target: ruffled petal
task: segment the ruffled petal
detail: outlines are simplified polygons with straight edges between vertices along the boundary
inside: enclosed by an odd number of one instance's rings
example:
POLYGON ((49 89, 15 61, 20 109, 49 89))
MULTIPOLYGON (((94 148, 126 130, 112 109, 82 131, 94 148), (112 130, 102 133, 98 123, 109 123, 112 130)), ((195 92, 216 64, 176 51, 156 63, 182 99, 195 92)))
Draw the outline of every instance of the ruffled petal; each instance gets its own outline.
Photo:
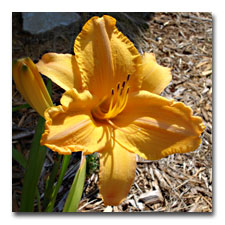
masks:
POLYGON ((108 127, 97 123, 93 119, 89 108, 93 103, 94 99, 90 97, 90 93, 86 92, 80 94, 74 89, 66 92, 63 96, 61 100, 62 105, 52 107, 45 111, 45 117, 46 121, 45 126, 45 131, 43 135, 42 134, 41 144, 46 146, 53 150, 61 154, 71 154, 72 152, 83 151, 84 154, 90 154, 97 151, 101 151, 105 146, 109 140, 110 135, 108 127))
POLYGON ((79 69, 74 55, 68 54, 46 53, 48 54, 43 55, 40 61, 36 64, 40 72, 49 78, 55 83, 65 90, 70 90, 68 89, 76 88, 79 92, 81 89, 81 79, 79 69))
POLYGON ((113 146, 107 146, 104 150, 100 152, 100 161, 99 184, 99 190, 102 197, 105 205, 113 205, 115 206, 120 204, 127 196, 129 192, 131 186, 134 180, 135 175, 136 163, 136 154, 130 152, 126 150, 116 143, 114 141, 113 146))
POLYGON ((145 53, 142 58, 143 62, 142 66, 142 70, 141 74, 143 78, 142 85, 141 89, 144 90, 157 94, 159 94, 167 87, 170 82, 172 78, 171 71, 170 73, 170 68, 164 67, 157 64, 154 54, 150 53, 145 53))
POLYGON ((61 105, 71 111, 91 111, 92 108, 97 105, 99 100, 95 96, 91 95, 91 94, 88 90, 84 90, 84 91, 80 93, 76 90, 78 89, 70 89, 63 94, 60 100, 61 105))
POLYGON ((135 74, 139 65, 141 64, 141 57, 131 41, 130 41, 115 27, 116 20, 109 16, 103 16, 102 18, 96 17, 92 17, 84 26, 82 30, 75 40, 74 50, 78 65, 80 70, 84 88, 90 90, 91 93, 101 97, 111 94, 111 89, 116 87, 117 83, 125 81, 127 78, 128 74, 131 74, 130 82, 134 84, 129 86, 137 87, 138 83, 134 81, 135 74))
POLYGON ((196 150, 201 142, 201 134, 205 128, 200 117, 193 116, 191 108, 186 106, 182 102, 176 103, 172 100, 168 100, 158 95, 145 91, 140 91, 130 95, 127 106, 123 112, 112 121, 119 129, 115 129, 115 141, 126 149, 133 152, 146 159, 153 160, 157 160, 175 153, 184 153, 196 150))

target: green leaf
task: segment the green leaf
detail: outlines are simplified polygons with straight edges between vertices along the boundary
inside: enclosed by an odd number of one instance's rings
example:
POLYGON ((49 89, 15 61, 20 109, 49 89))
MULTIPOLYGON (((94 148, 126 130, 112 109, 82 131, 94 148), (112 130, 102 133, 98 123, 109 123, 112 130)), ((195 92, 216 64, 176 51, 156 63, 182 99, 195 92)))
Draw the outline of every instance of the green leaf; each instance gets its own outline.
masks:
POLYGON ((12 150, 12 155, 13 159, 17 161, 23 168, 26 168, 27 162, 27 161, 23 155, 24 154, 21 154, 13 145, 12 150))
POLYGON ((75 176, 70 190, 65 203, 64 207, 63 212, 76 212, 79 205, 80 200, 83 192, 83 190, 86 174, 86 160, 85 156, 82 155, 81 164, 80 162, 80 167, 77 172, 75 176))
POLYGON ((54 184, 60 164, 62 156, 60 155, 58 155, 57 158, 54 163, 53 166, 51 173, 48 178, 46 182, 46 186, 45 190, 44 197, 43 207, 46 208, 49 203, 49 200, 50 202, 52 196, 51 196, 54 189, 54 184))
POLYGON ((48 205, 45 211, 48 212, 52 212, 55 204, 56 199, 58 192, 63 180, 65 174, 70 161, 71 155, 64 155, 64 156, 63 160, 62 165, 59 176, 56 186, 54 186, 52 193, 51 200, 50 200, 48 205))
POLYGON ((47 85, 47 89, 50 96, 52 96, 52 82, 49 78, 47 82, 47 83, 46 87, 47 85))
POLYGON ((34 137, 29 155, 29 156, 26 168, 23 187, 22 191, 21 204, 20 211, 23 212, 32 212, 34 208, 34 202, 36 191, 37 186, 45 158, 46 152, 46 147, 44 146, 40 146, 40 141, 42 134, 44 130, 44 126, 45 122, 44 118, 40 117, 37 125, 34 137))
POLYGON ((30 105, 28 104, 21 104, 23 105, 16 106, 12 108, 12 112, 15 112, 21 109, 26 108, 30 108, 30 105))

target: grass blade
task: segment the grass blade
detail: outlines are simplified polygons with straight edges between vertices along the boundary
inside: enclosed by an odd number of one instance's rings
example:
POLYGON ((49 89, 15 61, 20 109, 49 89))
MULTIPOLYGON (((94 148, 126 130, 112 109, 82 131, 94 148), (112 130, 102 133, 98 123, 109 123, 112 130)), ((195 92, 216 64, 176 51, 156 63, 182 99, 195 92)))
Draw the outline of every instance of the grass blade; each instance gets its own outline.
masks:
POLYGON ((48 92, 51 98, 52 96, 52 81, 49 79, 48 79, 46 87, 47 87, 48 92))
POLYGON ((15 112, 21 109, 28 108, 30 108, 30 105, 28 104, 23 104, 18 106, 12 107, 12 112, 15 112))
POLYGON ((23 168, 26 168, 27 162, 27 161, 23 155, 24 154, 21 154, 13 145, 12 150, 12 155, 13 159, 17 161, 23 168))
POLYGON ((53 190, 51 198, 51 200, 50 200, 48 205, 45 211, 48 212, 52 212, 54 207, 57 195, 58 192, 63 180, 65 174, 70 161, 71 155, 64 155, 64 156, 61 169, 57 183, 53 190))
POLYGON ((20 211, 23 212, 29 212, 33 211, 34 207, 34 202, 36 191, 37 186, 45 158, 46 152, 46 147, 44 146, 40 146, 40 142, 41 136, 44 130, 44 125, 45 121, 44 118, 40 117, 38 121, 38 123, 36 129, 29 156, 25 173, 24 182, 22 192, 21 204, 20 211))
POLYGON ((80 167, 77 172, 74 178, 73 183, 70 190, 64 206, 63 212, 76 212, 79 205, 80 200, 83 192, 83 188, 85 180, 86 174, 86 160, 85 156, 82 155, 81 164, 80 162, 80 167))
POLYGON ((50 176, 49 175, 48 179, 46 183, 46 186, 44 196, 43 208, 46 208, 49 203, 49 202, 51 199, 52 192, 54 188, 54 185, 55 179, 57 175, 61 160, 62 156, 60 155, 58 155, 57 158, 54 163, 50 176))

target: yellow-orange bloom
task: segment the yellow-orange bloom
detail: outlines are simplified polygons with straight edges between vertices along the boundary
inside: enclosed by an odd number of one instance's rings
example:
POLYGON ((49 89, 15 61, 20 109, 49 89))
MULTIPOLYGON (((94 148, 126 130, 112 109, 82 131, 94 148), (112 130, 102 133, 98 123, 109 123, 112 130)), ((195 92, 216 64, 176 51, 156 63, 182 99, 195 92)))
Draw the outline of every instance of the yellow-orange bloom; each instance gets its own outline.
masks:
POLYGON ((49 95, 45 85, 38 70, 36 66, 30 58, 24 58, 13 62, 13 70, 12 70, 14 81, 16 84, 16 86, 19 91, 30 106, 34 109, 42 116, 44 116, 44 112, 45 110, 53 105, 52 101, 49 95))
POLYGON ((134 180, 136 165, 136 153, 145 159, 157 160, 175 153, 185 153, 195 150, 200 144, 201 140, 200 136, 204 129, 202 118, 191 115, 193 110, 181 103, 158 96, 169 83, 171 79, 170 69, 158 65, 153 54, 145 53, 142 57, 131 42, 115 26, 116 20, 109 16, 97 17, 91 18, 85 25, 75 41, 74 48, 75 55, 50 53, 44 55, 37 65, 39 71, 51 79, 65 90, 61 100, 61 105, 49 108, 45 111, 46 127, 40 143, 61 154, 70 154, 81 150, 85 154, 99 152, 100 157, 99 189, 105 205, 118 205, 125 199, 134 180))

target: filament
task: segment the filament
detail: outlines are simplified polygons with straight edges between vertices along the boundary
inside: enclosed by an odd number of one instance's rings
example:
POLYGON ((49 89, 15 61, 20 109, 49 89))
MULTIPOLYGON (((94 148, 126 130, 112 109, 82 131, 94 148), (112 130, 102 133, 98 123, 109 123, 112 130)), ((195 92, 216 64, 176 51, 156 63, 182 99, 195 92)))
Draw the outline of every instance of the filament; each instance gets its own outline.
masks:
POLYGON ((119 82, 114 90, 112 87, 111 95, 109 98, 105 97, 103 99, 93 111, 93 116, 98 118, 99 119, 111 119, 115 117, 120 113, 123 111, 126 106, 128 100, 128 96, 129 90, 128 82, 130 78, 130 75, 128 75, 126 81, 122 81, 122 86, 119 82), (105 103, 106 99, 109 103, 108 111, 107 109, 105 113, 105 111, 102 106, 104 102, 105 103))

